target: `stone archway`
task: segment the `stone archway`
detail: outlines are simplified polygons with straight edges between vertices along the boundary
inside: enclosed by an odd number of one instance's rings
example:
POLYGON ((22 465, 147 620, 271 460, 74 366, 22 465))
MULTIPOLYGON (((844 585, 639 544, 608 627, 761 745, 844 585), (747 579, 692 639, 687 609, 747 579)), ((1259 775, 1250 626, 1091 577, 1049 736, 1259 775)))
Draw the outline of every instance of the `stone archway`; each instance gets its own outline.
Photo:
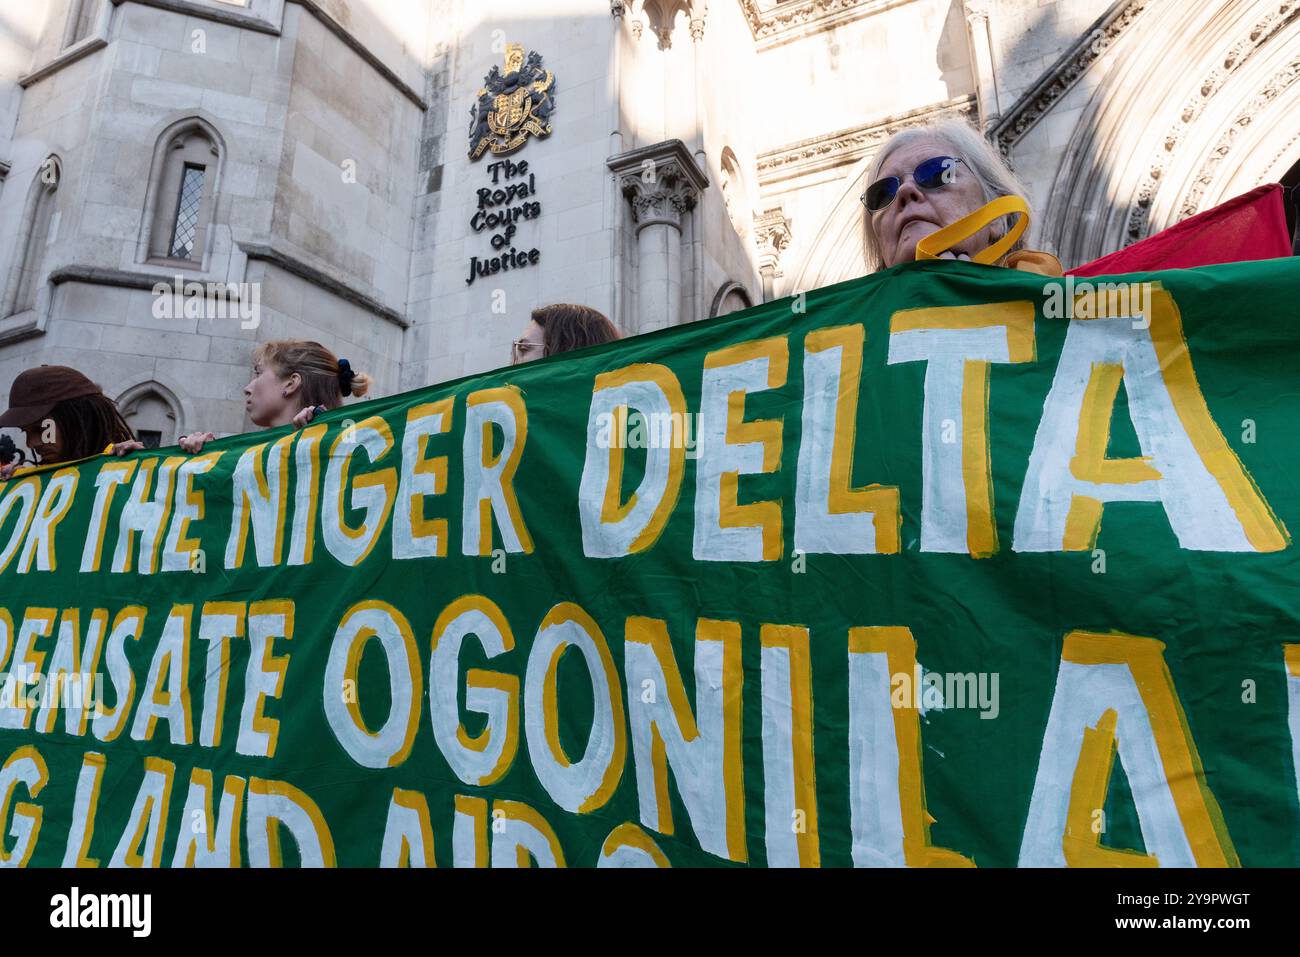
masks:
POLYGON ((719 287, 713 298, 709 313, 710 318, 727 315, 736 312, 751 308, 753 303, 747 290, 741 283, 734 281, 728 281, 719 287))
POLYGON ((1043 219, 1043 240, 1069 267, 1100 257, 1263 183, 1279 180, 1300 156, 1300 53, 1300 3, 1254 0, 1231 17, 1217 16, 1209 3, 1192 10, 1181 4, 1156 5, 1146 10, 1107 55, 1115 58, 1109 72, 1080 114, 1072 136, 1059 163, 1043 219))
POLYGON ((147 448, 159 448, 176 444, 181 434, 183 415, 181 403, 173 391, 158 382, 151 380, 126 389, 116 400, 120 412, 132 430, 147 448))
POLYGON ((867 245, 865 210, 859 198, 866 189, 869 169, 875 155, 874 151, 858 161, 848 172, 844 181, 846 186, 795 270, 791 272, 792 278, 784 294, 796 294, 864 275, 867 268, 867 245))

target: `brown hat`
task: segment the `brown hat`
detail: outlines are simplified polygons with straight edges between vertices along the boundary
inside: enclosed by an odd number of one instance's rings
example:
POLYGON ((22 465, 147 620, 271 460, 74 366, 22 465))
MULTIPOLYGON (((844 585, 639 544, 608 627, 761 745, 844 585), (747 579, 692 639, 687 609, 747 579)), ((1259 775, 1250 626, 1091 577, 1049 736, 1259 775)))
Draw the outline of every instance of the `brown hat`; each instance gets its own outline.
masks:
POLYGON ((11 385, 9 408, 0 418, 0 427, 22 428, 34 424, 48 415, 56 404, 64 400, 93 395, 102 394, 102 390, 79 371, 65 366, 43 365, 20 373, 11 385))

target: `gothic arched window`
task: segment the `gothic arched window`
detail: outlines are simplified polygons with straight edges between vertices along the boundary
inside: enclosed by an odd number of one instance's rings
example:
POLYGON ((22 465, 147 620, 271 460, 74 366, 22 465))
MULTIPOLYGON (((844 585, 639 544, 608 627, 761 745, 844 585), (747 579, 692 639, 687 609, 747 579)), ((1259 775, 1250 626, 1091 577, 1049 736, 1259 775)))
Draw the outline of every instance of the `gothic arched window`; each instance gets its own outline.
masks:
POLYGON ((180 436, 180 419, 179 404, 169 390, 155 382, 147 382, 127 390, 118 400, 119 409, 124 419, 145 447, 151 449, 174 445, 180 436))
POLYGON ((724 203, 730 221, 742 239, 748 236, 751 224, 752 212, 744 177, 734 151, 728 146, 723 149, 721 160, 722 176, 721 186, 724 203))
POLYGON ((748 292, 740 282, 730 281, 721 286, 715 294, 709 314, 710 318, 726 315, 746 309, 751 308, 753 304, 748 292))
POLYGON ((3 303, 0 313, 6 316, 27 311, 35 307, 46 247, 52 240, 52 224, 56 209, 56 195, 61 178, 61 160, 52 154, 42 164, 30 188, 21 223, 3 303))
POLYGON ((143 259, 202 268, 209 250, 209 234, 223 152, 220 137, 210 125, 197 118, 191 118, 169 128, 160 138, 155 154, 144 218, 143 259))

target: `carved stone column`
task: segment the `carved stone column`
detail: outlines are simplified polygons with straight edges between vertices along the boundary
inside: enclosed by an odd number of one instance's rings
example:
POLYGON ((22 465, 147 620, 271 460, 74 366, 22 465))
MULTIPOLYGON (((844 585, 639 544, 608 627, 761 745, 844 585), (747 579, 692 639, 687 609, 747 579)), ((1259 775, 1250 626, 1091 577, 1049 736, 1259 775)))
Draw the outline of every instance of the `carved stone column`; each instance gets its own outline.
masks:
POLYGON ((758 248, 759 258, 759 270, 762 280, 764 301, 770 301, 775 298, 775 279, 783 276, 780 266, 780 258, 792 239, 791 224, 779 206, 765 211, 754 219, 755 240, 758 248))
MULTIPOLYGON (((623 0, 611 0, 612 33, 611 38, 613 64, 611 74, 609 107, 610 115, 609 154, 614 155, 621 153, 624 147, 622 112, 623 77, 622 48, 623 44, 622 31, 625 16, 629 13, 630 3, 623 0)), ((624 258, 621 253, 624 246, 624 224, 619 216, 613 222, 613 249, 618 252, 610 260, 610 306, 609 317, 618 328, 622 329, 626 320, 623 294, 624 258)), ((608 207, 614 211, 618 206, 618 185, 612 182, 606 184, 608 207)), ((640 22, 634 21, 634 27, 640 22)))
POLYGON ((637 319, 634 332, 641 333, 678 324, 682 321, 682 230, 684 219, 696 205, 699 193, 710 185, 707 178, 684 143, 677 138, 622 153, 607 160, 607 166, 615 174, 622 194, 628 200, 638 246, 637 319))
POLYGON ((1001 109, 997 85, 996 66, 993 56, 992 36, 989 24, 989 0, 962 0, 968 29, 967 33, 972 73, 976 89, 981 128, 986 132, 994 126, 1001 115, 1001 109))
MULTIPOLYGON (((694 0, 690 5, 689 27, 692 40, 693 69, 695 84, 695 105, 694 158, 700 169, 708 169, 708 162, 705 150, 706 137, 704 127, 706 115, 704 93, 706 85, 704 75, 703 42, 708 4, 702 0, 694 0)), ((697 313, 693 318, 702 318, 706 293, 704 283, 704 253, 706 241, 705 232, 707 217, 701 216, 696 218, 692 246, 692 265, 693 283, 692 296, 697 313)))

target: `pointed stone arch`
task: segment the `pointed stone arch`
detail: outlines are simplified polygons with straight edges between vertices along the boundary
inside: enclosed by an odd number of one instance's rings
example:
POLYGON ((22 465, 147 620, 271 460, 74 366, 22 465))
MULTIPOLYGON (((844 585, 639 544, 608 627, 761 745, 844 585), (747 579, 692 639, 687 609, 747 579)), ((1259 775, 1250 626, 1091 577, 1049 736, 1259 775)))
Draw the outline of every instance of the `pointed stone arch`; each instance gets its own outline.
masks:
POLYGON ((753 307, 753 302, 748 290, 742 283, 735 281, 728 281, 719 287, 713 298, 709 313, 710 318, 725 315, 753 307))
POLYGON ((728 145, 723 148, 719 162, 721 173, 719 186, 722 193, 723 202, 729 220, 742 240, 747 239, 753 229, 753 193, 744 170, 733 149, 728 145))
MULTIPOLYGON (((43 160, 34 176, 24 203, 17 240, 0 302, 0 317, 10 317, 35 310, 39 299, 46 251, 51 239, 51 230, 56 229, 57 193, 62 180, 62 159, 52 152, 43 160)), ((39 328, 39 324, 23 323, 24 330, 39 328)))
POLYGON ((853 165, 844 178, 845 187, 795 269, 788 272, 793 277, 782 294, 795 294, 865 275, 868 261, 865 211, 860 198, 866 187, 870 167, 875 155, 874 151, 853 165))
POLYGON ((222 173, 227 152, 225 140, 213 122, 203 115, 192 114, 173 121, 160 131, 156 138, 136 252, 136 262, 164 262, 206 271, 213 256, 222 173), (186 170, 202 169, 200 199, 193 227, 195 235, 190 256, 174 254, 170 226, 175 221, 186 198, 185 185, 186 170))
MULTIPOLYGON (((172 386, 160 381, 155 377, 127 387, 115 399, 121 414, 137 435, 144 433, 156 433, 156 447, 164 447, 176 444, 192 417, 187 403, 179 397, 182 393, 172 386)), ((151 442, 146 441, 146 446, 155 447, 151 442)))
POLYGON ((1209 5, 1195 9, 1181 4, 1155 4, 1144 11, 1126 35, 1107 52, 1111 67, 1085 106, 1059 163, 1043 217, 1045 244, 1070 267, 1103 256, 1262 183, 1279 180, 1300 156, 1300 2, 1279 3, 1257 0, 1230 17, 1217 16, 1209 5))

